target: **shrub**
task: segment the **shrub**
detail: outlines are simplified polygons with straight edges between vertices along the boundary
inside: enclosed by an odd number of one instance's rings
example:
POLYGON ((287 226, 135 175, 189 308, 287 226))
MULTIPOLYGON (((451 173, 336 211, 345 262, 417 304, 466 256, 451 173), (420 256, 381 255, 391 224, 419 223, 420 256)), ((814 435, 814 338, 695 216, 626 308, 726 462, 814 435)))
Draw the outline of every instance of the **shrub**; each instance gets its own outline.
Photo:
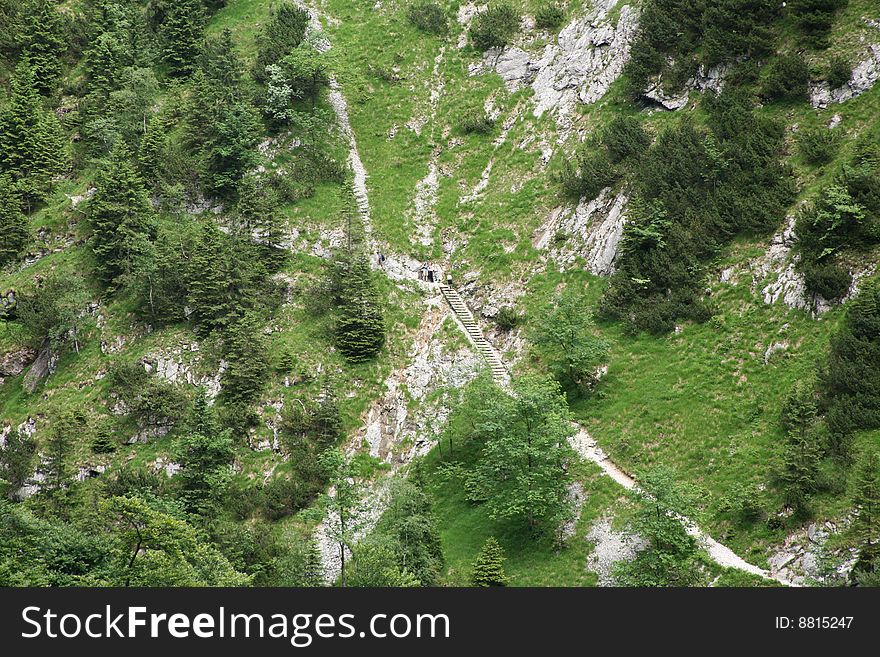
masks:
POLYGON ((559 4, 547 4, 538 9, 535 15, 535 21, 536 27, 544 29, 555 29, 563 22, 565 15, 564 9, 559 4))
POLYGON ((423 1, 409 7, 407 11, 407 17, 412 24, 419 29, 428 33, 438 35, 445 35, 448 31, 448 23, 446 15, 441 7, 435 2, 427 1, 423 1))
POLYGON ((828 47, 831 28, 833 24, 835 12, 848 4, 848 0, 790 0, 788 7, 796 27, 801 34, 802 40, 807 44, 815 48, 823 49, 828 47))
POLYGON ((770 62, 767 75, 762 86, 762 95, 766 100, 803 99, 807 96, 810 73, 806 62, 802 56, 796 53, 792 53, 779 56, 770 62))
POLYGON ((466 110, 459 121, 459 127, 462 132, 466 134, 488 134, 492 132, 495 122, 482 107, 474 107, 466 110))
POLYGON ((576 165, 567 160, 563 164, 562 169, 557 175, 557 179, 561 186, 564 195, 574 199, 584 198, 591 199, 596 198, 602 189, 615 183, 619 177, 619 173, 613 164, 607 152, 602 149, 589 152, 584 151, 578 156, 576 165))
POLYGON ((516 311, 515 307, 511 306, 505 306, 500 308, 494 319, 497 326, 503 331, 510 331, 517 327, 521 323, 523 318, 521 314, 516 311))
POLYGON ((798 149, 800 153, 807 162, 814 165, 826 164, 832 160, 838 148, 840 132, 821 127, 815 129, 805 130, 798 137, 798 149))
POLYGON ((472 43, 478 50, 487 50, 493 48, 502 48, 507 45, 519 29, 521 17, 509 4, 498 4, 490 7, 485 11, 479 14, 474 19, 469 34, 472 43))
POLYGON ((828 72, 826 79, 830 87, 834 89, 839 88, 850 81, 852 73, 852 68, 844 57, 833 57, 830 62, 828 72))
POLYGON ((651 141, 650 137, 644 130, 638 120, 632 117, 616 117, 608 126, 602 135, 602 143, 611 158, 615 162, 619 162, 641 154, 647 149, 651 141))
POLYGON ((829 262, 818 263, 810 262, 802 267, 806 287, 810 292, 815 293, 830 301, 837 301, 846 295, 852 283, 852 277, 849 271, 837 264, 829 262))

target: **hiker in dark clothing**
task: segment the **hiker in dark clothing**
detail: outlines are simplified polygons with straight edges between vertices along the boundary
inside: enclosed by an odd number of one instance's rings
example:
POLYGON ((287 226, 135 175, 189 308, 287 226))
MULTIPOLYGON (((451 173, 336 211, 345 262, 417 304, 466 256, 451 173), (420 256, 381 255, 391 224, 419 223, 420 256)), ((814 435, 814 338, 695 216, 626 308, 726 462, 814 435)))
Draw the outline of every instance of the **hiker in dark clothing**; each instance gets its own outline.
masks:
POLYGON ((446 278, 446 282, 449 287, 453 286, 452 285, 452 277, 451 272, 448 272, 446 278))
POLYGON ((435 281, 435 273, 433 269, 428 269, 428 282, 430 283, 434 283, 435 281))

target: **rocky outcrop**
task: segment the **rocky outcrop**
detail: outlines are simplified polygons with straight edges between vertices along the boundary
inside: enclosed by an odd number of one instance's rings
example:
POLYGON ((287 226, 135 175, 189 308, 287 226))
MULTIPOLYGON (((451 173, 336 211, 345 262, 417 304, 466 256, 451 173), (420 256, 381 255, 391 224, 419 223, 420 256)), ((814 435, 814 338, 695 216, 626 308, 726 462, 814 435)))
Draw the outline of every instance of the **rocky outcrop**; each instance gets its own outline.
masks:
MULTIPOLYGON (((618 0, 607 0, 587 14, 575 19, 561 30, 555 43, 549 43, 541 53, 532 53, 516 45, 501 49, 492 49, 486 52, 482 62, 470 68, 471 75, 493 68, 504 80, 510 90, 530 85, 534 91, 535 116, 540 117, 546 112, 553 113, 562 127, 568 126, 571 114, 577 103, 591 104, 599 101, 623 72, 637 28, 638 12, 631 4, 621 7, 615 24, 608 15, 618 0)), ((463 23, 472 17, 472 12, 460 12, 459 18, 463 23)))
POLYGON ((581 258, 594 275, 607 275, 612 274, 626 220, 625 214, 628 197, 622 193, 615 195, 610 188, 604 188, 597 198, 590 200, 582 199, 575 208, 556 208, 536 234, 532 244, 539 249, 546 249, 552 259, 563 266, 571 266, 581 258))
POLYGON ((829 538, 839 531, 838 523, 830 521, 810 524, 807 528, 790 535, 784 542, 767 560, 771 574, 777 579, 787 581, 796 586, 802 586, 815 582, 821 585, 838 585, 845 582, 857 559, 857 551, 853 549, 843 549, 831 550, 826 545, 829 538))
POLYGON ((853 68, 850 80, 839 88, 831 89, 826 81, 812 85, 810 95, 811 104, 814 108, 823 109, 834 103, 842 103, 860 95, 871 88, 880 78, 880 45, 875 44, 868 47, 868 55, 853 68))
POLYGON ((52 351, 48 344, 44 344, 38 352, 36 358, 25 376, 23 384, 24 388, 30 393, 34 392, 41 381, 55 371, 58 358, 52 351))
MULTIPOLYGON (((753 288, 760 288, 760 293, 765 304, 783 303, 789 307, 802 310, 816 316, 828 311, 835 304, 819 295, 808 292, 803 275, 797 270, 798 256, 792 250, 797 240, 795 229, 796 216, 790 216, 784 228, 773 236, 765 254, 750 263, 753 280, 753 288)), ((852 283, 847 293, 840 301, 841 303, 851 298, 857 293, 860 281, 874 272, 875 266, 871 265, 852 272, 852 283)), ((732 279, 732 274, 724 271, 722 278, 732 279)))
POLYGON ((194 386, 204 387, 209 400, 214 400, 219 393, 221 387, 220 380, 227 367, 227 363, 221 359, 217 371, 212 373, 200 372, 198 368, 198 355, 201 347, 196 341, 165 351, 146 356, 142 361, 144 368, 147 372, 171 383, 179 384, 184 383, 194 386))
POLYGON ((20 375, 34 360, 37 354, 36 350, 29 347, 25 347, 20 349, 6 353, 0 357, 0 386, 6 378, 20 375))
POLYGON ((603 517, 597 520, 591 528, 586 538, 593 543, 594 547, 587 560, 587 568, 597 574, 599 586, 615 586, 614 571, 618 563, 632 561, 640 550, 644 549, 647 545, 646 541, 637 536, 613 530, 610 518, 603 517))
POLYGON ((662 87, 662 81, 658 78, 643 92, 643 96, 665 109, 673 111, 685 107, 689 99, 689 95, 691 91, 703 92, 709 90, 720 93, 724 83, 724 77, 727 70, 725 66, 720 65, 709 68, 701 65, 696 75, 692 78, 685 82, 681 90, 674 93, 667 93, 662 87))

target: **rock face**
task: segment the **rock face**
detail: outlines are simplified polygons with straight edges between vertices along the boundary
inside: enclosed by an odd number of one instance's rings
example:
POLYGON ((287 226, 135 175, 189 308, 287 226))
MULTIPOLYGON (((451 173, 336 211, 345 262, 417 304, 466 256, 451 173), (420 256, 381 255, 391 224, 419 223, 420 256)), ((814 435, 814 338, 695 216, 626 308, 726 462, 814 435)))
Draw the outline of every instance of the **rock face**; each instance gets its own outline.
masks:
POLYGON ((149 373, 154 373, 157 377, 173 383, 185 383, 190 385, 204 387, 209 401, 213 401, 219 393, 221 386, 220 382, 227 365, 225 361, 221 361, 217 372, 208 374, 197 372, 197 358, 192 358, 193 354, 198 355, 200 348, 199 343, 183 344, 169 351, 150 355, 143 359, 144 369, 149 373), (183 356, 188 352, 190 356, 183 356))
POLYGON ((534 242, 536 248, 549 250, 549 256, 561 265, 573 265, 579 257, 585 260, 590 271, 597 275, 608 275, 614 272, 614 265, 626 220, 625 213, 628 198, 623 194, 613 195, 611 188, 604 188, 596 199, 588 201, 582 199, 574 209, 556 209, 539 232, 534 242))
POLYGON ((542 53, 530 53, 521 48, 514 46, 501 50, 494 49, 485 53, 483 64, 472 69, 472 74, 487 68, 494 68, 511 89, 529 85, 534 89, 535 114, 538 118, 546 112, 554 113, 561 125, 567 125, 569 116, 577 103, 591 104, 600 100, 621 74, 630 54, 630 48, 637 28, 638 12, 632 5, 624 5, 620 10, 616 25, 609 19, 609 13, 619 0, 606 0, 589 13, 574 20, 561 30, 556 43, 547 44, 542 53))
POLYGON ((853 550, 838 550, 834 551, 826 549, 826 543, 831 535, 838 533, 839 529, 836 523, 828 521, 823 523, 813 523, 806 528, 791 535, 785 540, 782 546, 768 558, 768 565, 773 576, 801 587, 815 581, 826 586, 843 583, 857 560, 857 552, 853 550))
POLYGON ((18 376, 33 362, 36 355, 36 350, 28 347, 10 352, 0 356, 0 386, 6 377, 18 376))
POLYGON ((869 47, 867 57, 854 67, 849 82, 836 89, 831 89, 826 81, 811 86, 811 103, 814 108, 823 109, 834 103, 842 103, 860 95, 871 88, 880 78, 880 45, 874 44, 869 47))
MULTIPOLYGON (((802 310, 816 316, 828 311, 834 304, 819 295, 808 293, 803 275, 797 270, 798 256, 792 253, 792 249, 797 240, 795 232, 795 216, 790 216, 784 229, 773 236, 765 254, 751 263, 754 287, 762 285, 761 292, 764 303, 769 305, 780 301, 789 307, 802 310)), ((852 298, 857 292, 861 279, 872 274, 876 267, 870 266, 852 273, 853 281, 842 302, 852 298)))
POLYGON ((613 531, 611 520, 607 518, 600 518, 592 527, 587 537, 595 546, 587 561, 587 567, 598 574, 599 586, 614 586, 615 582, 613 574, 616 565, 620 562, 633 560, 639 551, 648 545, 640 537, 619 532, 613 531))
POLYGON ((687 81, 680 92, 673 94, 664 93, 660 79, 654 82, 643 93, 644 97, 656 103, 665 109, 673 111, 683 108, 687 104, 690 91, 695 90, 700 92, 709 90, 720 92, 724 83, 724 76, 727 70, 724 66, 719 65, 707 69, 701 65, 696 76, 687 81))

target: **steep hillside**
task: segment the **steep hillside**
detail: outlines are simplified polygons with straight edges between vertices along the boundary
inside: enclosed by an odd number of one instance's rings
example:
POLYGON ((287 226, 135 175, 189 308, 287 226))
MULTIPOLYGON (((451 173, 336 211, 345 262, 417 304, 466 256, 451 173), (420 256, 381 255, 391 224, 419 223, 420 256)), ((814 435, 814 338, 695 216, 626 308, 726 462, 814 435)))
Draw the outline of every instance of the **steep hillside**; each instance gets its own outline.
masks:
POLYGON ((464 2, 445 1, 87 0, 0 2, 0 80, 8 91, 0 116, 0 294, 0 424, 5 500, 0 507, 0 581, 17 584, 469 585, 500 543, 510 585, 668 585, 871 584, 880 565, 868 514, 854 514, 873 494, 880 437, 876 272, 880 235, 880 14, 871 0, 750 1, 464 2), (130 527, 173 527, 144 551, 133 545, 130 527), (74 568, 66 560, 76 550, 88 555, 74 568))

